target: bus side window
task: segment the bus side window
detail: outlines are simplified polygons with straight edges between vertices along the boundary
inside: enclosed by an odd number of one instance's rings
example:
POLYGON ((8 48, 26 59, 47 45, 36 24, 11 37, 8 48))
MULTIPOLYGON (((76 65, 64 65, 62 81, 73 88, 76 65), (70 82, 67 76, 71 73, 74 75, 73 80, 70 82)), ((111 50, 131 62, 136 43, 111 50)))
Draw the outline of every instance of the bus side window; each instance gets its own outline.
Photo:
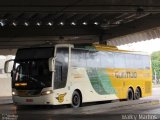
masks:
POLYGON ((71 56, 71 62, 72 60, 71 64, 72 62, 72 67, 86 67, 86 53, 85 55, 86 51, 87 50, 76 49, 72 49, 71 56))
POLYGON ((99 68, 100 66, 100 61, 101 63, 100 58, 99 52, 95 51, 89 51, 86 53, 86 57, 87 67, 92 68, 99 68))
POLYGON ((101 59, 100 58, 101 63, 101 67, 104 68, 114 68, 114 56, 112 52, 99 52, 99 56, 101 59))
POLYGON ((149 59, 150 61, 149 56, 144 55, 143 57, 142 55, 142 59, 143 69, 150 69, 150 63, 149 59))
POLYGON ((115 68, 126 68, 125 57, 125 55, 121 53, 115 53, 114 56, 114 60, 115 68))
POLYGON ((57 48, 56 58, 55 65, 55 74, 54 85, 54 89, 63 88, 65 87, 67 79, 68 72, 68 68, 69 52, 69 48, 57 48))

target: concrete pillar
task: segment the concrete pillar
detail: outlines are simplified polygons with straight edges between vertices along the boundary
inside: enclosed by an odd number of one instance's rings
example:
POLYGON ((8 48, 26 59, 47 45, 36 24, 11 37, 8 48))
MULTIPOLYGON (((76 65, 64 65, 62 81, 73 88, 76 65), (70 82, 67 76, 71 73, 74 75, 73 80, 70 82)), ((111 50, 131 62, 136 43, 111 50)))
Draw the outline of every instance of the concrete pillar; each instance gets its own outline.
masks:
POLYGON ((11 89, 11 81, 10 74, 8 75, 4 74, 2 75, 1 73, 0 78, 0 97, 11 96, 11 92, 12 94, 11 89))
MULTIPOLYGON (((0 97, 12 96, 11 95, 11 77, 10 76, 12 75, 8 74, 5 74, 4 71, 4 64, 6 60, 11 59, 12 59, 13 56, 9 55, 10 56, 4 56, 0 55, 0 97)), ((2 52, 1 49, 0 51, 2 52)))

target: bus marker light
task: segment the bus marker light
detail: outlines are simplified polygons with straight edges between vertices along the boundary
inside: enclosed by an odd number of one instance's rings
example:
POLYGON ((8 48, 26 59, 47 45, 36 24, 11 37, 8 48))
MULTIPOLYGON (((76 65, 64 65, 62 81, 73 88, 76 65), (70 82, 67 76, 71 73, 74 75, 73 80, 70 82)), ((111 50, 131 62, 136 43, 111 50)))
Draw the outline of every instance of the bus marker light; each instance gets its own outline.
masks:
POLYGON ((20 84, 19 83, 15 83, 15 86, 20 86, 20 84))
POLYGON ((27 83, 15 83, 15 86, 27 86, 27 83))

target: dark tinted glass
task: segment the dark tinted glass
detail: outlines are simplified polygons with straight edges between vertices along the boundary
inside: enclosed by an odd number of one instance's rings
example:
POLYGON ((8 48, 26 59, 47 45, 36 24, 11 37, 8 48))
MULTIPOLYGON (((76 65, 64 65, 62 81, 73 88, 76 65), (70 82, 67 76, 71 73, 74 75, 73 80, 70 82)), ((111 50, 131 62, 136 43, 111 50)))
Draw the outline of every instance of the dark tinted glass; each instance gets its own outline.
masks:
POLYGON ((17 51, 15 60, 16 60, 19 61, 17 60, 32 59, 43 59, 52 57, 54 53, 54 48, 27 48, 29 49, 25 48, 27 49, 20 49, 17 51))
POLYGON ((55 74, 54 85, 54 89, 63 88, 65 87, 67 79, 68 72, 68 68, 69 52, 69 48, 57 48, 56 56, 55 67, 55 74))

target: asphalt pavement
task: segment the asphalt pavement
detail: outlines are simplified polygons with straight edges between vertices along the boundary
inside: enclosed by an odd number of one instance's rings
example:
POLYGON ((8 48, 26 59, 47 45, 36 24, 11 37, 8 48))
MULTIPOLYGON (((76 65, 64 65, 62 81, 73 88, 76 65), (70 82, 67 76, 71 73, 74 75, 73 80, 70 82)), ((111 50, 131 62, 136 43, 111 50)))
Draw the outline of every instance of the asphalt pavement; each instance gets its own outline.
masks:
MULTIPOLYGON (((153 95, 150 97, 143 98, 139 100, 129 101, 117 101, 102 103, 96 103, 84 104, 82 108, 74 109, 64 105, 62 106, 32 106, 18 107, 11 103, 13 102, 1 104, 0 107, 0 115, 1 113, 0 119, 5 120, 13 119, 16 120, 64 120, 76 120, 74 119, 81 120, 79 119, 88 120, 138 120, 155 120, 160 119, 160 87, 155 87, 157 88, 153 88, 153 95)), ((1 97, 0 101, 2 101, 1 97)))

